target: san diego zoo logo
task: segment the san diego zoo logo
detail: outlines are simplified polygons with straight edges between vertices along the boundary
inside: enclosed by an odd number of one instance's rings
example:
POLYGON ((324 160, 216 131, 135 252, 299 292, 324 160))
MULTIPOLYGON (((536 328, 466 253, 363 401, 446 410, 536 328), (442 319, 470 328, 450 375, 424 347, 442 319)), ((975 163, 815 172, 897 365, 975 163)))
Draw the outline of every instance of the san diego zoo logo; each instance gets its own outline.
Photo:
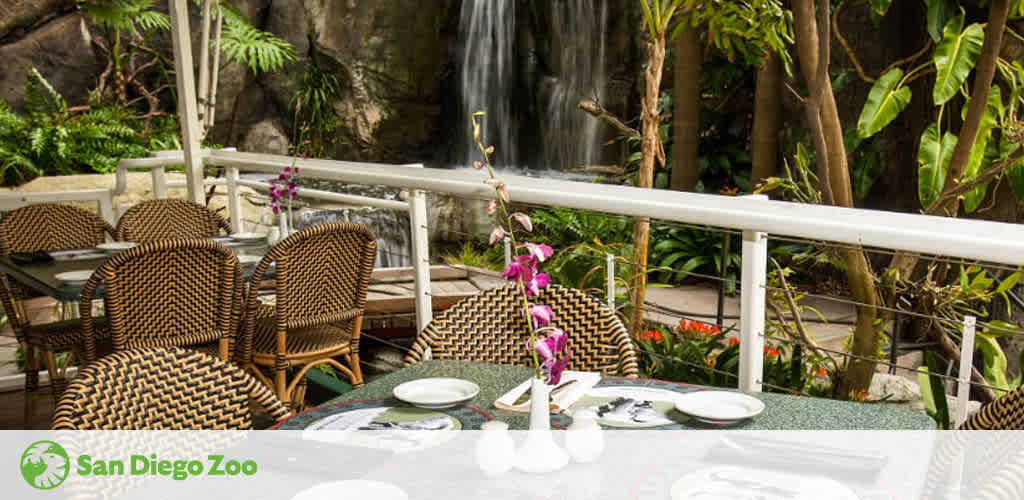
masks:
POLYGON ((22 455, 20 463, 21 474, 28 484, 35 488, 43 490, 53 489, 65 481, 69 473, 69 461, 68 456, 64 448, 55 442, 43 440, 31 444, 22 455))
POLYGON ((42 440, 31 444, 23 453, 20 462, 21 473, 26 482, 35 489, 50 490, 64 483, 71 471, 72 465, 76 466, 74 472, 80 476, 140 476, 163 477, 178 481, 201 476, 216 476, 235 477, 254 476, 258 470, 258 464, 253 460, 236 460, 217 454, 206 455, 205 459, 175 460, 160 459, 156 454, 145 455, 133 454, 126 459, 94 459, 91 455, 85 454, 78 455, 73 464, 64 448, 55 441, 42 440))

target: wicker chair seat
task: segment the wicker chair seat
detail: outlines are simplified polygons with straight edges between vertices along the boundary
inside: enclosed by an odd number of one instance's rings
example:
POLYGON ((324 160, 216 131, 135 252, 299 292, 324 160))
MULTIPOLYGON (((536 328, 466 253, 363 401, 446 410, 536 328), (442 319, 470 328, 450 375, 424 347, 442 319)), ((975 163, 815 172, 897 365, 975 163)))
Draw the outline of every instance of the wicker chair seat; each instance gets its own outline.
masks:
POLYGON ((958 430, 1024 430, 1024 387, 1014 390, 983 406, 960 426, 958 430))
MULTIPOLYGON (((28 344, 52 350, 59 350, 76 348, 83 344, 85 338, 82 328, 81 319, 71 319, 48 323, 27 325, 24 330, 25 338, 28 344)), ((101 342, 108 342, 110 337, 109 326, 104 316, 95 319, 95 325, 97 340, 101 342)))
MULTIPOLYGON (((329 352, 340 354, 350 351, 349 341, 352 337, 352 326, 351 321, 340 325, 331 324, 289 329, 286 338, 286 359, 298 359, 308 357, 312 355, 322 355, 329 352)), ((258 359, 274 359, 276 355, 276 323, 274 318, 256 321, 255 325, 253 343, 253 356, 258 359)))
POLYGON ((251 399, 265 407, 272 418, 279 420, 288 415, 287 410, 272 392, 238 367, 204 354, 187 349, 150 347, 116 352, 89 365, 72 381, 57 407, 54 419, 54 429, 139 430, 210 429, 248 429, 252 427, 251 399))

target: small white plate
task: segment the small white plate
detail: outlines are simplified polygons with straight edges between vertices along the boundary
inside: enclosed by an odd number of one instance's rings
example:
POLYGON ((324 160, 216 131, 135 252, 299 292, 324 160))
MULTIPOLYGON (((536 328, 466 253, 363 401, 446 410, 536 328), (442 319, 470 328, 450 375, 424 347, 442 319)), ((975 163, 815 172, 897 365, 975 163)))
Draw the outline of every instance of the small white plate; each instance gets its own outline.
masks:
POLYGON ((408 494, 397 486, 389 483, 367 480, 344 480, 325 483, 303 490, 293 496, 291 500, 361 500, 365 499, 384 500, 409 500, 408 494))
POLYGON ((137 246, 137 242, 109 242, 96 245, 96 249, 106 253, 117 253, 137 246))
POLYGON ((695 391, 678 396, 675 400, 675 406, 679 411, 705 421, 730 422, 754 417, 762 413, 765 408, 764 403, 758 399, 751 396, 736 392, 724 391, 695 391))
POLYGON ((268 234, 264 233, 246 232, 242 232, 240 233, 235 233, 230 235, 230 239, 237 241, 251 242, 256 241, 265 240, 268 234))
POLYGON ((456 378, 425 378, 407 382, 397 386, 392 390, 395 398, 421 408, 430 409, 439 409, 448 408, 469 400, 476 396, 480 389, 478 385, 470 381, 456 378))
POLYGON ((237 259, 242 266, 254 264, 259 262, 262 260, 262 256, 256 255, 236 255, 237 259))
POLYGON ((71 271, 59 273, 53 276, 59 281, 66 283, 83 283, 89 280, 94 271, 92 270, 79 270, 75 271, 71 271))

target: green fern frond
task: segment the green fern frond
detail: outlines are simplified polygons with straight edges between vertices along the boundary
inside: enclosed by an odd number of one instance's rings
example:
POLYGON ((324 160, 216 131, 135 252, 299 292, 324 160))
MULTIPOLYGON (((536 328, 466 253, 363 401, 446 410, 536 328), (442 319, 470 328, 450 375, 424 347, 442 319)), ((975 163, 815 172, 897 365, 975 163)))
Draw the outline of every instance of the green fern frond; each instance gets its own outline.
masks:
POLYGON ((27 112, 31 115, 50 116, 56 115, 61 116, 66 115, 67 105, 65 100, 39 72, 36 68, 31 68, 26 75, 25 92, 25 104, 27 112))
POLYGON ((96 23, 117 30, 125 30, 134 26, 143 31, 149 31, 155 29, 170 29, 170 21, 167 15, 153 10, 154 0, 78 0, 78 6, 83 11, 96 23))
POLYGON ((234 21, 225 14, 225 25, 221 42, 221 49, 228 61, 241 63, 247 66, 255 73, 274 71, 295 60, 295 51, 292 45, 272 34, 258 29, 246 22, 234 21))

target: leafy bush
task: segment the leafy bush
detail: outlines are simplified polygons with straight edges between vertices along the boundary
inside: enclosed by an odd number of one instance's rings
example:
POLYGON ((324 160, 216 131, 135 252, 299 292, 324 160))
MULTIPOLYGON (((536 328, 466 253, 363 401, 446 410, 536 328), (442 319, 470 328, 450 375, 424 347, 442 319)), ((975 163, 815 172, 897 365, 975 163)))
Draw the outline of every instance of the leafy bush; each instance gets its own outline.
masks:
POLYGON ((677 225, 655 224, 652 228, 651 239, 654 243, 650 250, 650 264, 660 269, 656 271, 659 279, 664 282, 678 282, 686 278, 690 272, 725 277, 728 293, 734 292, 742 262, 741 245, 738 236, 695 228, 681 227, 677 225), (732 238, 726 260, 722 260, 722 248, 726 238, 732 238))
POLYGON ((27 113, 23 117, 13 112, 6 103, 0 101, 0 174, 5 185, 18 184, 41 175, 70 174, 83 171, 112 172, 121 158, 146 156, 149 150, 137 131, 126 123, 126 111, 114 106, 93 106, 90 111, 75 115, 69 114, 66 100, 33 68, 27 75, 25 89, 27 113))
MULTIPOLYGON (((660 326, 643 333, 637 341, 640 368, 643 376, 664 380, 713 386, 735 386, 738 380, 739 360, 739 341, 734 338, 726 340, 725 335, 715 326, 684 320, 674 332, 660 326)), ((789 354, 784 346, 767 343, 764 349, 764 363, 763 378, 766 392, 795 392, 823 396, 828 394, 826 372, 823 360, 812 356, 805 356, 798 344, 789 354)))

